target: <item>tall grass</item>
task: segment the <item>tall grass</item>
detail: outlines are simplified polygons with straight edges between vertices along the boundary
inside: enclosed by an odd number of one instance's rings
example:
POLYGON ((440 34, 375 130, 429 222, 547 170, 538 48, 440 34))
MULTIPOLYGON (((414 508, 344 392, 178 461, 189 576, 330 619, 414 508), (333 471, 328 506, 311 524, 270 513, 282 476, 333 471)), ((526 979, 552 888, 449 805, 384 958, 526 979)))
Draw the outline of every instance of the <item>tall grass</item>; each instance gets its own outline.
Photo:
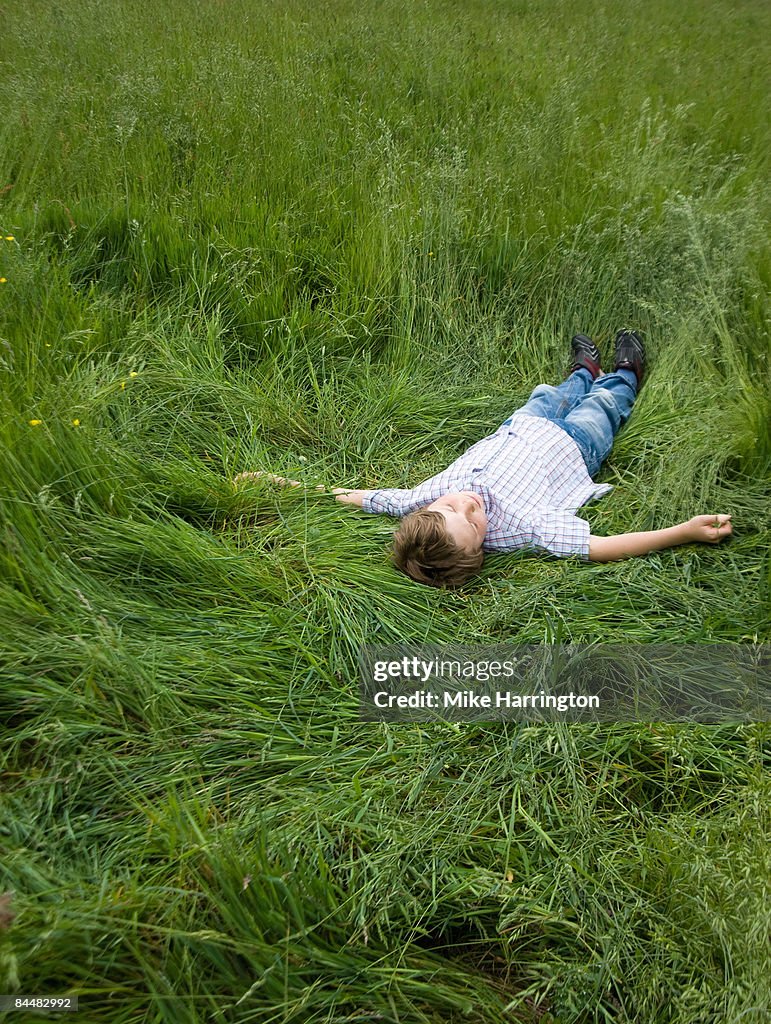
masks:
POLYGON ((768 1018, 768 727, 360 724, 356 714, 356 657, 362 642, 769 641, 770 373, 768 322, 768 6, 752 0, 533 3, 265 2, 33 3, 2 10, 0 157, 0 615, 3 725, 0 848, 0 901, 0 992, 79 993, 82 1019, 97 1022, 552 1022, 760 1023, 768 1018), (404 487, 433 473, 512 412, 536 383, 563 375, 569 335, 582 329, 608 344, 619 325, 644 330, 652 367, 634 412, 602 474, 616 489, 584 513, 598 534, 662 526, 702 511, 731 511, 736 534, 721 548, 687 547, 608 566, 514 556, 488 559, 481 580, 458 595, 430 591, 394 574, 385 554, 391 525, 312 493, 230 485, 236 472, 262 467, 312 483, 404 487))

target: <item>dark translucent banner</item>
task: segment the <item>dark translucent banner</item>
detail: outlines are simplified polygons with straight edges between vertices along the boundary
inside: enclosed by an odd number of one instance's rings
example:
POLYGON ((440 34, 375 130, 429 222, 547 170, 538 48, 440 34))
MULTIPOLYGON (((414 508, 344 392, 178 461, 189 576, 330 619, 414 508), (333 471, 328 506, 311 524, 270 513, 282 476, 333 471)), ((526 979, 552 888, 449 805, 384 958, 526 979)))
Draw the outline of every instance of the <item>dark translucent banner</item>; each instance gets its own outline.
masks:
POLYGON ((529 722, 683 722, 716 724, 771 720, 771 644, 729 644, 637 645, 632 644, 455 646, 451 645, 366 645, 360 652, 360 718, 369 721, 423 721, 440 720, 462 722, 503 720, 529 722))

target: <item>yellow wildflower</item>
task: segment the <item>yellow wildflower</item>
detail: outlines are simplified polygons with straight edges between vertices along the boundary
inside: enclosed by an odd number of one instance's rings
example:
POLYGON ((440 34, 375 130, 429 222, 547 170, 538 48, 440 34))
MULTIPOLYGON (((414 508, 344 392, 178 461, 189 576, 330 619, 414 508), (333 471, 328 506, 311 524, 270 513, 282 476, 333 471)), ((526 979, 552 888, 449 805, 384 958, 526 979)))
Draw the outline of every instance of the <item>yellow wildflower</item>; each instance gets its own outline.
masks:
POLYGON ((139 374, 135 371, 131 371, 129 376, 132 378, 136 378, 138 375, 139 374))
POLYGON ((121 380, 120 386, 121 390, 124 390, 126 385, 126 381, 124 379, 122 382, 121 380))
POLYGON ((6 281, 8 280, 4 277, 0 277, 0 284, 8 282, 6 281))
POLYGON ((76 418, 72 420, 72 424, 75 428, 80 426, 80 420, 76 418))
POLYGON ((28 421, 30 426, 38 426, 42 424, 42 420, 38 419, 31 419, 28 421))
POLYGON ((11 235, 6 235, 4 240, 11 241, 15 240, 15 236, 11 235))

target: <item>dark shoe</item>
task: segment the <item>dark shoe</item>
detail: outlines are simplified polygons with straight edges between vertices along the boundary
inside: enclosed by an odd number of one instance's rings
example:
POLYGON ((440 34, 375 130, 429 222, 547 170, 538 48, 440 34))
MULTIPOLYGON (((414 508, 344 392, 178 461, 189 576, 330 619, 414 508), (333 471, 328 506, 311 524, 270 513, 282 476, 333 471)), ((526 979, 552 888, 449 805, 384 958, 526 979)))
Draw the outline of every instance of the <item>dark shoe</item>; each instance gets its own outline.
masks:
POLYGON ((615 370, 624 369, 633 371, 637 377, 638 387, 642 382, 645 370, 645 353, 642 339, 638 333, 634 331, 622 330, 617 333, 615 341, 615 370))
POLYGON ((589 371, 594 380, 602 373, 600 353, 592 339, 582 334, 576 334, 571 341, 571 346, 573 354, 573 363, 570 369, 570 373, 583 368, 589 371))

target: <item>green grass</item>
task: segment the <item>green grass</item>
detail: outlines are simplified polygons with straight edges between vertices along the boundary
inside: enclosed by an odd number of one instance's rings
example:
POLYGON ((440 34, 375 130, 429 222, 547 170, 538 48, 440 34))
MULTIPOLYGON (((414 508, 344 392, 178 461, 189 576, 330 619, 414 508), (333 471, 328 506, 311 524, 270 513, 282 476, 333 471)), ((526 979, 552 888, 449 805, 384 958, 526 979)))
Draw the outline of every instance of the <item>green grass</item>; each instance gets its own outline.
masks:
POLYGON ((721 0, 450 3, 161 0, 155 4, 35 1, 2 10, 0 164, 0 617, 3 735, 0 768, 0 893, 12 893, 13 921, 0 901, 0 993, 79 993, 84 1022, 496 1024, 505 1019, 561 1024, 762 1024, 771 1012, 767 965, 771 865, 767 726, 545 726, 358 723, 356 657, 362 642, 746 642, 771 640, 769 248, 767 4, 721 0), (385 556, 391 524, 311 494, 229 484, 238 471, 262 467, 312 483, 403 487, 431 475, 507 416, 538 382, 562 376, 570 334, 586 330, 607 345, 619 325, 645 331, 652 367, 633 416, 602 472, 615 491, 584 513, 598 534, 658 527, 703 511, 731 511, 736 533, 720 548, 692 546, 602 566, 519 556, 488 558, 481 580, 458 594, 437 593, 396 575, 385 556))

